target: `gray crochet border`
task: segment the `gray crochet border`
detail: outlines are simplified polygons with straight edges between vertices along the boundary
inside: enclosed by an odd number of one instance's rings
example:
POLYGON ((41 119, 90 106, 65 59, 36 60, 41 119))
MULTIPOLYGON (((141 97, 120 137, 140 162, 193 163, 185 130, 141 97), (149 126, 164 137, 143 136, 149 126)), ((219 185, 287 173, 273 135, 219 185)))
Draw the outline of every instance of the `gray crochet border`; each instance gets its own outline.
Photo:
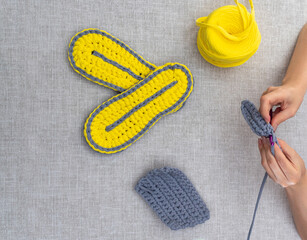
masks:
POLYGON ((112 130, 118 126, 135 112, 146 105, 150 102, 156 98, 161 95, 169 89, 171 88, 179 82, 177 81, 173 81, 173 82, 164 87, 156 93, 148 98, 146 99, 141 103, 136 106, 123 116, 112 124, 111 124, 105 128, 107 132, 112 130))
POLYGON ((134 73, 128 68, 125 67, 110 59, 106 57, 102 54, 96 51, 93 51, 92 54, 93 55, 102 59, 102 60, 111 64, 114 66, 115 66, 123 71, 127 72, 130 75, 134 78, 140 81, 141 80, 143 80, 143 78, 139 76, 134 73))
MULTIPOLYGON (((141 56, 140 56, 134 51, 132 49, 122 42, 118 40, 109 34, 106 33, 98 29, 94 29, 92 30, 88 30, 78 33, 72 40, 69 46, 68 55, 69 58, 71 63, 72 64, 74 69, 78 70, 81 74, 91 79, 92 81, 97 82, 117 90, 121 92, 127 90, 123 88, 108 82, 104 81, 89 74, 82 69, 76 66, 72 53, 73 53, 73 48, 76 41, 81 37, 85 35, 94 33, 99 34, 108 38, 122 47, 135 57, 143 64, 148 68, 152 70, 154 70, 156 67, 150 64, 143 60, 141 56)), ((122 70, 123 66, 122 66, 115 62, 111 60, 110 61, 106 61, 108 62, 122 70)), ((137 80, 141 80, 139 79, 137 78, 137 80)))
POLYGON ((88 141, 93 145, 95 149, 106 152, 117 151, 127 146, 137 140, 141 136, 161 117, 172 111, 182 103, 189 93, 191 88, 193 84, 191 75, 187 69, 181 65, 177 64, 170 64, 160 69, 155 71, 146 78, 138 83, 128 90, 109 100, 98 107, 90 116, 87 123, 86 128, 86 133, 88 141), (104 148, 96 144, 92 139, 90 127, 93 120, 97 114, 110 105, 115 102, 131 94, 154 78, 156 76, 162 72, 169 69, 180 69, 186 74, 188 81, 188 86, 186 91, 178 101, 172 106, 156 115, 153 119, 149 121, 147 125, 136 135, 123 144, 113 148, 104 148))

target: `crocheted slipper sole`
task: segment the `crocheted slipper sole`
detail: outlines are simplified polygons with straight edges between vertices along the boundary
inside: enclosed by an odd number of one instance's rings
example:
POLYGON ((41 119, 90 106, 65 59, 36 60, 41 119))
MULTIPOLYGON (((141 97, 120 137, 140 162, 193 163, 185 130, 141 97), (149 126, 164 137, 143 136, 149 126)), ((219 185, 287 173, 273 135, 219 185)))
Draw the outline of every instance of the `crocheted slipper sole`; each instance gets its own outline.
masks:
POLYGON ((69 44, 68 57, 71 65, 75 71, 89 80, 117 91, 123 92, 131 87, 144 78, 156 68, 155 65, 145 60, 128 46, 121 41, 105 31, 97 29, 85 29, 74 36, 69 44))
POLYGON ((96 108, 90 115, 86 121, 85 125, 84 134, 89 145, 95 150, 100 152, 109 154, 121 151, 125 149, 141 137, 163 116, 176 111, 180 108, 187 99, 192 91, 193 87, 193 77, 189 70, 186 66, 176 63, 166 64, 158 68, 153 72, 149 76, 121 94, 115 96, 96 108))

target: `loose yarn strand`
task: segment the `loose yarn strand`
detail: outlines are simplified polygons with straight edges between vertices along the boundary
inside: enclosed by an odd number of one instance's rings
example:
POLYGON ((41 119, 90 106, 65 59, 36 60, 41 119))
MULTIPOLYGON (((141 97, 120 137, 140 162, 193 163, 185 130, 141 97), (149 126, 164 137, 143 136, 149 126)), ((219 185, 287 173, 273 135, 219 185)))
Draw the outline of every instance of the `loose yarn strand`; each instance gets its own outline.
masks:
POLYGON ((248 234, 247 240, 251 239, 250 238, 254 223, 258 207, 261 197, 263 191, 268 175, 266 172, 265 174, 262 181, 259 191, 257 199, 255 206, 252 220, 248 234))
MULTIPOLYGON (((256 215, 258 207, 261 197, 268 175, 267 172, 266 172, 263 178, 259 191, 257 199, 255 206, 252 220, 248 234, 247 240, 249 240, 251 235, 251 233, 253 228, 256 215)), ((271 150, 272 155, 275 157, 275 152, 274 148, 275 142, 280 148, 280 146, 277 139, 275 134, 273 133, 274 134, 270 136, 271 150)))
POLYGON ((261 36, 255 18, 254 6, 252 0, 249 0, 251 8, 250 14, 245 7, 245 6, 238 2, 238 0, 234 0, 237 6, 231 5, 221 7, 213 11, 209 16, 196 19, 196 25, 200 27, 197 38, 197 45, 200 53, 205 60, 214 65, 220 67, 234 67, 242 64, 250 58, 257 50, 261 41, 261 36))

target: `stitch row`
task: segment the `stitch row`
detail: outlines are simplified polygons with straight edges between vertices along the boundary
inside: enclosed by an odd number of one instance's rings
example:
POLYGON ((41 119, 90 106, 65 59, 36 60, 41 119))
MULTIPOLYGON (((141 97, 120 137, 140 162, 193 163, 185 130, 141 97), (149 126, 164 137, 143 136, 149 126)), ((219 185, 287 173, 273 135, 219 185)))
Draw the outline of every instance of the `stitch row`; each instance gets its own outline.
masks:
POLYGON ((94 148, 103 152, 111 152, 118 151, 130 145, 145 133, 159 118, 174 110, 184 102, 190 93, 192 89, 192 77, 186 68, 179 64, 174 64, 172 65, 167 65, 164 67, 155 71, 145 79, 141 81, 133 87, 126 91, 120 94, 101 105, 94 110, 88 119, 85 125, 85 134, 87 139, 94 148), (104 109, 115 102, 128 96, 147 83, 159 74, 164 71, 169 69, 173 70, 178 69, 182 70, 185 74, 187 78, 188 84, 186 91, 184 93, 176 103, 167 109, 161 112, 151 119, 144 128, 140 130, 140 132, 130 139, 123 144, 112 148, 105 148, 97 144, 93 139, 91 135, 91 125, 95 117, 104 109))
POLYGON ((150 206, 156 213, 161 220, 163 222, 173 230, 183 229, 189 227, 194 227, 195 225, 203 223, 210 218, 210 212, 190 181, 181 171, 175 168, 165 167, 164 168, 152 170, 139 180, 135 187, 135 189, 140 195, 150 206))

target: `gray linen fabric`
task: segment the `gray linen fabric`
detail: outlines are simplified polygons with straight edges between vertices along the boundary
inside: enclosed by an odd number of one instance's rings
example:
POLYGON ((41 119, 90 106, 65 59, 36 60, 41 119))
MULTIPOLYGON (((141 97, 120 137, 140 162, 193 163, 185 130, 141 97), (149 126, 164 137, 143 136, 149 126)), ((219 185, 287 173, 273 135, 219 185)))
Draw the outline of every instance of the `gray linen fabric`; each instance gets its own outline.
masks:
MULTIPOLYGON (((205 16, 218 7, 234 3, 230 0, 166 0, 151 1, 133 0, 115 1, 69 0, 65 1, 29 0, 24 1, 0 0, 0 121, 1 125, 0 160, 0 239, 49 239, 160 240, 186 240, 245 239, 247 234, 260 184, 264 171, 260 163, 256 137, 246 124, 240 112, 241 100, 248 99, 257 104, 261 94, 268 86, 280 84, 285 72, 300 29, 307 19, 307 0, 269 1, 254 0, 256 17, 262 36, 262 42, 258 51, 250 60, 241 66, 228 69, 217 68, 203 60, 196 47, 197 28, 194 21, 199 17, 205 16), (93 151, 87 144, 83 135, 83 124, 88 115, 95 107, 115 94, 115 92, 86 80, 74 72, 70 66, 67 57, 68 43, 75 33, 89 27, 103 29, 122 40, 146 59, 159 66, 167 62, 179 62, 187 65, 193 74, 195 82, 194 90, 183 109, 160 120, 143 138, 121 153, 108 156, 93 151), (179 168, 192 182, 210 210, 211 216, 210 220, 193 228, 174 232, 166 227, 133 189, 138 179, 151 169, 164 166, 179 168)), ((291 215, 283 189, 269 180, 264 190, 253 232, 252 239, 299 239, 291 215)), ((291 145, 306 161, 307 157, 307 105, 305 100, 296 116, 279 127, 277 134, 291 145)))

